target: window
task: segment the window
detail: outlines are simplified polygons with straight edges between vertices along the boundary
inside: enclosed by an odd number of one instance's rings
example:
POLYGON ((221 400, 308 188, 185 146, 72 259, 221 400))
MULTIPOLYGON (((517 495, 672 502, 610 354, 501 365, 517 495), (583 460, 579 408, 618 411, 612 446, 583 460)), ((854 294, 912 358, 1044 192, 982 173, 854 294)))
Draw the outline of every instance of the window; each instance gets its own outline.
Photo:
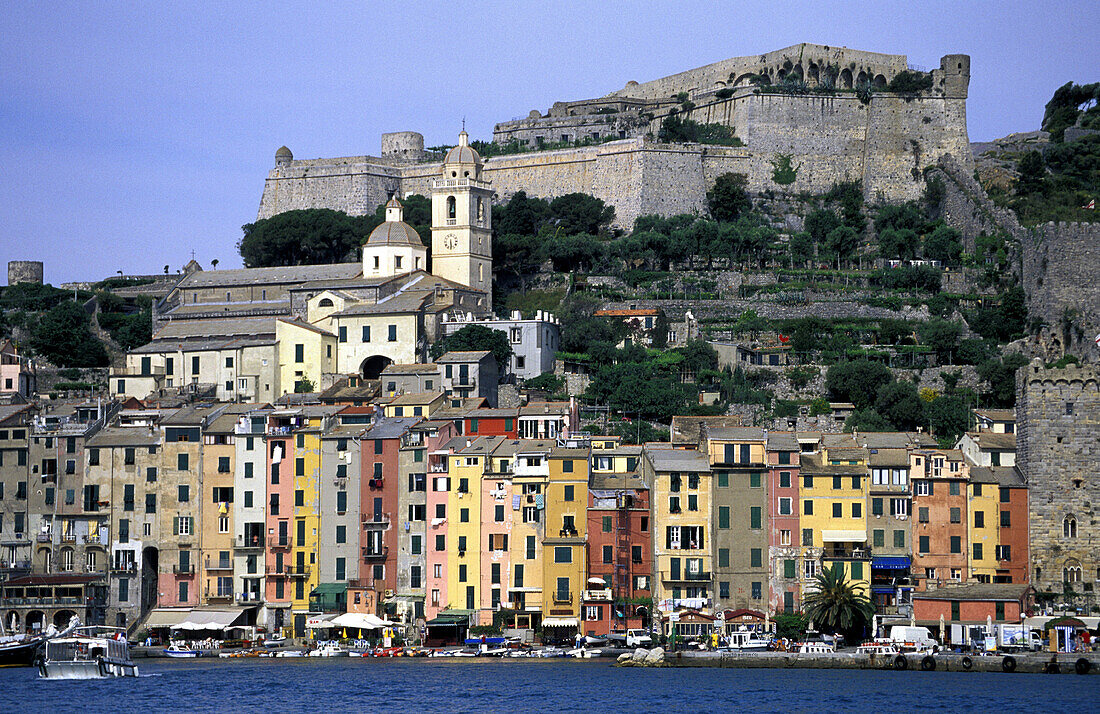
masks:
POLYGON ((758 506, 754 506, 750 508, 750 529, 758 530, 762 528, 762 509, 758 506))
POLYGON ((906 531, 904 530, 897 529, 893 531, 893 543, 895 548, 904 548, 906 540, 906 531))
POLYGON ((669 496, 669 512, 673 514, 681 513, 680 502, 680 498, 677 496, 669 496))
POLYGON ((347 326, 340 326, 338 329, 338 341, 341 343, 347 343, 347 326))
POLYGON ((554 563, 572 563, 572 548, 568 546, 554 546, 554 563))
MULTIPOLYGON (((791 487, 791 472, 787 471, 780 472, 779 486, 783 488, 791 487)), ((786 453, 785 451, 780 453, 786 453)))
POLYGON ((1011 512, 1003 509, 1000 513, 1000 527, 1011 527, 1011 512))
POLYGON ((851 510, 853 518, 862 518, 862 503, 857 502, 852 504, 851 510))
POLYGON ((950 523, 956 524, 961 523, 961 508, 954 507, 950 509, 950 523))
POLYGON ((834 476, 832 479, 832 490, 838 490, 842 488, 842 476, 834 476))
POLYGON ((750 551, 750 567, 758 568, 762 566, 762 549, 758 548, 752 548, 750 551))
POLYGON ((915 496, 929 496, 933 494, 933 485, 931 481, 923 480, 915 481, 915 496))
POLYGON ((956 621, 960 619, 960 610, 961 610, 959 601, 951 601, 951 614, 950 616, 951 620, 956 621))
POLYGON ((610 545, 602 545, 602 553, 603 563, 608 564, 612 563, 613 551, 613 547, 610 545))
POLYGON ((698 511, 698 494, 689 494, 687 498, 688 500, 688 511, 698 511))
POLYGON ((718 551, 718 563, 719 567, 724 568, 730 567, 730 550, 727 548, 720 548, 718 551))
POLYGON ((973 560, 980 560, 984 559, 984 552, 982 543, 973 543, 973 560))
POLYGON ((230 464, 230 457, 219 457, 218 464, 218 473, 228 473, 231 471, 230 464))
POLYGON ((1001 487, 999 490, 999 501, 1002 503, 1011 503, 1011 493, 1010 489, 1001 487))
POLYGON ((832 518, 843 518, 843 504, 839 502, 833 502, 832 505, 832 518))
POLYGON ((812 475, 808 475, 803 477, 804 481, 804 488, 810 489, 814 487, 814 479, 812 475))
POLYGON ((602 516, 602 532, 607 533, 611 532, 612 526, 612 516, 602 516))
POLYGON ((730 597, 730 585, 728 581, 719 581, 719 598, 726 599, 730 597))
MULTIPOLYGON (((574 500, 574 485, 566 485, 564 488, 564 499, 566 502, 570 502, 574 500)), ((565 462, 571 465, 572 461, 565 462)))
POLYGON ((337 513, 345 513, 347 510, 347 491, 343 490, 336 491, 336 509, 337 513))
POLYGON ((420 555, 422 552, 422 535, 412 535, 410 538, 410 553, 413 555, 420 555))
POLYGON ((813 510, 813 500, 804 500, 803 513, 805 515, 813 515, 814 511, 813 510))
POLYGON ((722 529, 726 529, 730 528, 730 506, 720 506, 718 510, 718 527, 722 529))
POLYGON ((124 465, 131 465, 135 464, 135 448, 126 448, 124 451, 124 465))
POLYGON ((880 516, 884 514, 883 507, 883 499, 879 498, 872 498, 871 502, 872 504, 872 515, 876 516, 880 516))
POLYGON ((750 472, 750 488, 762 488, 762 480, 760 472, 750 472))
POLYGON ((792 499, 788 497, 779 497, 778 509, 779 515, 792 515, 792 499))
POLYGON ((145 514, 152 514, 156 513, 156 493, 150 493, 145 495, 145 514))
POLYGON ((134 501, 135 497, 134 492, 134 485, 130 484, 125 484, 123 494, 123 511, 134 511, 134 501))
POLYGON ((874 547, 883 547, 885 543, 884 531, 880 529, 876 529, 872 531, 872 542, 874 547))
POLYGON ((389 324, 387 331, 387 338, 389 342, 396 342, 398 338, 397 337, 397 324, 389 324))
POLYGON ((460 522, 464 523, 468 523, 470 518, 470 509, 466 508, 462 508, 460 511, 460 522))
POLYGON ((975 528, 984 528, 984 511, 975 511, 973 516, 975 528))
POLYGON ((950 552, 953 554, 961 554, 961 536, 950 536, 950 552))
POLYGON ((562 465, 563 473, 572 473, 574 468, 573 460, 569 459, 564 459, 562 465))
POLYGON ((960 495, 960 486, 959 482, 955 481, 951 481, 949 484, 949 495, 956 496, 960 495))
POLYGON ((177 470, 182 471, 187 471, 189 463, 189 455, 185 453, 181 453, 177 455, 177 470))
POLYGON ((919 507, 918 510, 918 521, 921 523, 929 523, 929 509, 926 507, 919 507))
POLYGON ((1077 538, 1077 521, 1074 515, 1066 515, 1063 520, 1063 538, 1077 538))
POLYGON ((725 471, 719 471, 717 475, 718 487, 725 488, 729 487, 729 473, 725 471))
POLYGON ((918 540, 918 553, 926 554, 930 552, 929 541, 930 540, 929 536, 921 535, 918 540))
POLYGON ((88 450, 88 465, 100 465, 99 452, 99 448, 93 448, 88 450))
POLYGON ((850 571, 851 579, 855 580, 859 580, 863 579, 863 562, 857 561, 853 561, 850 565, 850 571))
POLYGON ((762 583, 758 581, 751 582, 751 595, 752 599, 758 600, 762 599, 762 583))
POLYGON ((1000 561, 1011 561, 1011 546, 1007 545, 1000 545, 995 548, 996 559, 1000 561))

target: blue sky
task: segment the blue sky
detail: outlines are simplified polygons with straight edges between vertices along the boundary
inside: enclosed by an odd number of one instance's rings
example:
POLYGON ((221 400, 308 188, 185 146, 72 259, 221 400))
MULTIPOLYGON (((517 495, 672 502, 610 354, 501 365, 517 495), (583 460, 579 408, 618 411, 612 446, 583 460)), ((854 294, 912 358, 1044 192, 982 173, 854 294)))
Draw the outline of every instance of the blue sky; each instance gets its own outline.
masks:
POLYGON ((429 145, 453 142, 463 117, 473 138, 490 139, 493 123, 547 109, 553 102, 598 96, 622 87, 627 80, 643 81, 733 56, 752 55, 805 41, 907 55, 911 63, 932 68, 948 52, 973 56, 968 117, 972 142, 1037 128, 1045 101, 1065 81, 1097 81, 1099 23, 1094 2, 715 2, 299 2, 106 3, 8 1, 0 20, 0 134, 4 155, 0 172, 0 262, 16 259, 44 260, 47 281, 96 280, 116 273, 175 271, 194 254, 205 265, 217 258, 222 268, 239 266, 240 226, 255 219, 264 177, 273 164, 274 149, 286 143, 298 158, 377 154, 381 132, 420 130, 429 145))

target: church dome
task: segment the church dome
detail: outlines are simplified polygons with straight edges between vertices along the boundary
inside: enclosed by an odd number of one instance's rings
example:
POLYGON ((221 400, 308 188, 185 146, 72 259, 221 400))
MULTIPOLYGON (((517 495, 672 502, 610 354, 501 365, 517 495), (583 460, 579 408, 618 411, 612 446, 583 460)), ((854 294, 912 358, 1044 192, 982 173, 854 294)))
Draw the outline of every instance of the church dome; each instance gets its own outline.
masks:
POLYGON ((423 241, 413 227, 403 221, 403 204, 393 195, 385 205, 386 220, 372 231, 365 245, 384 246, 394 246, 411 245, 415 247, 424 247, 423 241))
POLYGON ((463 130, 459 136, 459 144, 448 151, 444 163, 455 163, 480 164, 482 160, 477 151, 468 145, 468 134, 463 130))

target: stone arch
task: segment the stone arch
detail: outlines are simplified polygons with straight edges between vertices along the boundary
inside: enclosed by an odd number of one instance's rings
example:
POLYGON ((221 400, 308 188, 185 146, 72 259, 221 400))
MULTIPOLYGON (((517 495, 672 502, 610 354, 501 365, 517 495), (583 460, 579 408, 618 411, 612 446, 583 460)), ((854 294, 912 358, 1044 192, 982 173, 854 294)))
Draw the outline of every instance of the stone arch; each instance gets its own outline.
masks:
POLYGON ((16 634, 22 631, 20 615, 16 610, 9 610, 3 617, 3 626, 8 630, 9 634, 16 634))
POLYGON ((141 574, 141 612, 143 613, 154 607, 158 600, 159 556, 159 549, 155 546, 145 546, 142 551, 141 574))
POLYGON ((72 572, 75 567, 75 553, 73 548, 69 547, 63 547, 60 551, 57 567, 60 572, 72 572))
POLYGON ((324 308, 325 307, 334 307, 334 303, 331 299, 326 297, 321 299, 318 303, 318 307, 324 308))
POLYGON ((720 80, 717 80, 713 83, 712 87, 715 89, 720 89, 725 87, 726 83, 725 82, 720 80))
POLYGON ((392 363, 392 359, 382 355, 374 355, 365 359, 361 364, 359 370, 364 379, 378 379, 384 369, 392 363))
POLYGON ((40 630, 44 629, 46 624, 45 613, 40 610, 32 610, 27 613, 25 621, 25 629, 29 631, 36 630, 40 630))
POLYGON ((1078 532, 1078 524, 1075 515, 1071 514, 1066 514, 1063 519, 1063 537, 1066 538, 1076 539, 1078 532))
POLYGON ((456 219, 456 200, 455 196, 448 196, 446 202, 446 219, 456 219))
POLYGON ((56 612, 53 618, 53 625, 59 629, 62 629, 67 626, 71 619, 77 615, 73 610, 64 609, 56 612))
POLYGON ((1075 559, 1071 558, 1065 561, 1063 568, 1063 583, 1078 583, 1082 582, 1083 570, 1080 562, 1075 559))
POLYGON ((811 81, 817 83, 820 79, 819 71, 819 67, 817 63, 811 62, 809 65, 807 73, 807 78, 811 81))
POLYGON ((885 89, 887 85, 886 79, 884 75, 880 73, 875 76, 873 82, 874 86, 878 89, 885 89))
POLYGON ((803 81, 804 77, 803 67, 801 63, 799 63, 791 70, 790 74, 794 79, 798 81, 803 81))
POLYGON ((41 565, 43 573, 48 573, 52 572, 52 550, 48 547, 38 549, 38 561, 41 565))
POLYGON ((776 75, 778 80, 781 81, 786 77, 787 73, 785 69, 779 69, 776 75))
POLYGON ((865 84, 869 82, 869 78, 866 72, 861 70, 856 78, 856 85, 857 87, 865 84))
POLYGON ((846 89, 853 89, 853 77, 850 69, 845 68, 839 75, 841 86, 846 89))
MULTIPOLYGON (((739 86, 743 84, 748 84, 750 79, 754 76, 754 73, 748 72, 750 73, 744 73, 738 76, 732 83, 733 86, 739 86)), ((766 73, 762 73, 762 76, 766 76, 766 73)))

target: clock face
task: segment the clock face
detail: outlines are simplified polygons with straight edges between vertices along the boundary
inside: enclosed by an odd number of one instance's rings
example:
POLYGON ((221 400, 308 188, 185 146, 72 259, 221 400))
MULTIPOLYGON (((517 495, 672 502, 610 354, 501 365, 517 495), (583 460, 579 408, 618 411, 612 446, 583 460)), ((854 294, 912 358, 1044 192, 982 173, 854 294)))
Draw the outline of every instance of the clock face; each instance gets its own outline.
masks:
POLYGON ((445 248, 449 250, 453 250, 457 247, 458 243, 457 237, 454 233, 449 233, 444 236, 443 244, 445 248))

